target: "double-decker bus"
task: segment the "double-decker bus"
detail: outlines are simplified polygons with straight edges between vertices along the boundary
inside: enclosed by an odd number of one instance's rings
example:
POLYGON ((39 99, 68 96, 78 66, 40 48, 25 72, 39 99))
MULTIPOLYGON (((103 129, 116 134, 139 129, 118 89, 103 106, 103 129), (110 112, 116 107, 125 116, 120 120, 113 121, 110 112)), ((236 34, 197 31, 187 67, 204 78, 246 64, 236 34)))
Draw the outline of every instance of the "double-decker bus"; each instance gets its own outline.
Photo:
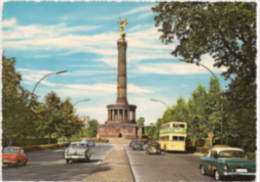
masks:
POLYGON ((185 151, 186 146, 187 128, 187 124, 186 122, 176 121, 171 121, 160 126, 159 141, 161 149, 167 151, 185 151))

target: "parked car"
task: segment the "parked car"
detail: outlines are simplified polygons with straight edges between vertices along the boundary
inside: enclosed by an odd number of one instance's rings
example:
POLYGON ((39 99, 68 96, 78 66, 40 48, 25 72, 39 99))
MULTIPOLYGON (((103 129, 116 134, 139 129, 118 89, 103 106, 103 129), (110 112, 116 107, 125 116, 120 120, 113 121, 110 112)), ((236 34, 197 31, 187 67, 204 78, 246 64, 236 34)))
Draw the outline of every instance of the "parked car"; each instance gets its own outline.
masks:
POLYGON ((134 142, 132 146, 132 149, 135 150, 143 150, 143 146, 144 142, 139 140, 138 140, 134 141, 134 142))
POLYGON ((132 141, 131 139, 129 145, 131 148, 135 140, 133 139, 132 141))
POLYGON ((2 162, 3 164, 12 165, 26 165, 28 160, 28 158, 24 151, 25 150, 21 147, 6 147, 3 149, 2 156, 2 162))
POLYGON ((89 147, 95 147, 95 142, 92 140, 83 139, 81 142, 86 142, 87 143, 89 147))
POLYGON ((87 143, 81 142, 73 142, 68 146, 70 147, 66 149, 64 153, 64 158, 66 159, 66 163, 69 163, 70 160, 75 161, 80 160, 84 160, 86 162, 90 161, 91 154, 87 143))
POLYGON ((207 154, 203 157, 200 158, 200 167, 202 175, 214 175, 214 176, 217 181, 222 180, 227 177, 242 176, 250 177, 255 178, 256 172, 256 163, 253 161, 247 159, 247 157, 246 153, 243 149, 231 147, 227 147, 219 148, 221 147, 214 148, 213 146, 213 148, 209 150, 207 154))
POLYGON ((160 145, 158 142, 154 141, 153 141, 149 143, 147 148, 146 149, 146 153, 150 155, 151 154, 161 154, 160 145))

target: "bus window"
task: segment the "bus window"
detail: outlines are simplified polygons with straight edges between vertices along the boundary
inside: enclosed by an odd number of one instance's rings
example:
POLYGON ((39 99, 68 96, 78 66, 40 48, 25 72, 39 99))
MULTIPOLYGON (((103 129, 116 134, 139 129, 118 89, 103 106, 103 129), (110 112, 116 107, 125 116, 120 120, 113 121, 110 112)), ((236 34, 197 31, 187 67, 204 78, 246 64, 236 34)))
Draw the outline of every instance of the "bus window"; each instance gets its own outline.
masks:
POLYGON ((177 124, 173 124, 174 129, 175 128, 179 127, 179 125, 177 124))
POLYGON ((173 141, 178 141, 178 136, 173 136, 172 140, 173 138, 173 141))
POLYGON ((185 128, 185 125, 184 124, 180 124, 179 127, 181 128, 185 128))
POLYGON ((179 141, 184 141, 184 137, 180 136, 179 139, 179 141))

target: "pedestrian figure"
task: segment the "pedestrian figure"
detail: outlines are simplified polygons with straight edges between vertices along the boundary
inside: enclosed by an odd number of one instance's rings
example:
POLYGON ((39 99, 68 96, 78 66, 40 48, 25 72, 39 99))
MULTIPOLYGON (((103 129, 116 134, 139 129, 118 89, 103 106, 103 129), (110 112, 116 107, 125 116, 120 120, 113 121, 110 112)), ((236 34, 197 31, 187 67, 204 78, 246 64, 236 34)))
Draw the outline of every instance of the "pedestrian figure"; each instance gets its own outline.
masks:
POLYGON ((10 137, 8 141, 8 146, 12 146, 12 139, 10 137))

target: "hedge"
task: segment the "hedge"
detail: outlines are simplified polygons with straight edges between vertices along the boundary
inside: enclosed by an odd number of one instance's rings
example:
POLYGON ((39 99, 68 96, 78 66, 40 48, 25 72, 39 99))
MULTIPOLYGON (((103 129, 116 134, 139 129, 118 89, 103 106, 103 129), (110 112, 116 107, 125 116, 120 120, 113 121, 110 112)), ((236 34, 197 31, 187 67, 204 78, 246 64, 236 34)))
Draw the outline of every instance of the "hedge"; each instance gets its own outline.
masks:
MULTIPOLYGON (((12 136, 11 140, 12 138, 12 145, 15 146, 24 146, 39 145, 48 144, 49 140, 48 138, 37 138, 39 139, 33 138, 34 139, 26 138, 13 138, 12 136)), ((8 144, 8 142, 9 138, 5 137, 3 137, 2 140, 2 147, 6 147, 8 144)), ((51 144, 55 144, 57 143, 57 139, 55 138, 51 138, 50 142, 51 144)))
POLYGON ((53 144, 43 145, 39 145, 27 146, 23 147, 25 151, 25 152, 29 152, 42 150, 53 149, 63 147, 68 147, 69 145, 69 143, 61 143, 59 144, 53 144))

